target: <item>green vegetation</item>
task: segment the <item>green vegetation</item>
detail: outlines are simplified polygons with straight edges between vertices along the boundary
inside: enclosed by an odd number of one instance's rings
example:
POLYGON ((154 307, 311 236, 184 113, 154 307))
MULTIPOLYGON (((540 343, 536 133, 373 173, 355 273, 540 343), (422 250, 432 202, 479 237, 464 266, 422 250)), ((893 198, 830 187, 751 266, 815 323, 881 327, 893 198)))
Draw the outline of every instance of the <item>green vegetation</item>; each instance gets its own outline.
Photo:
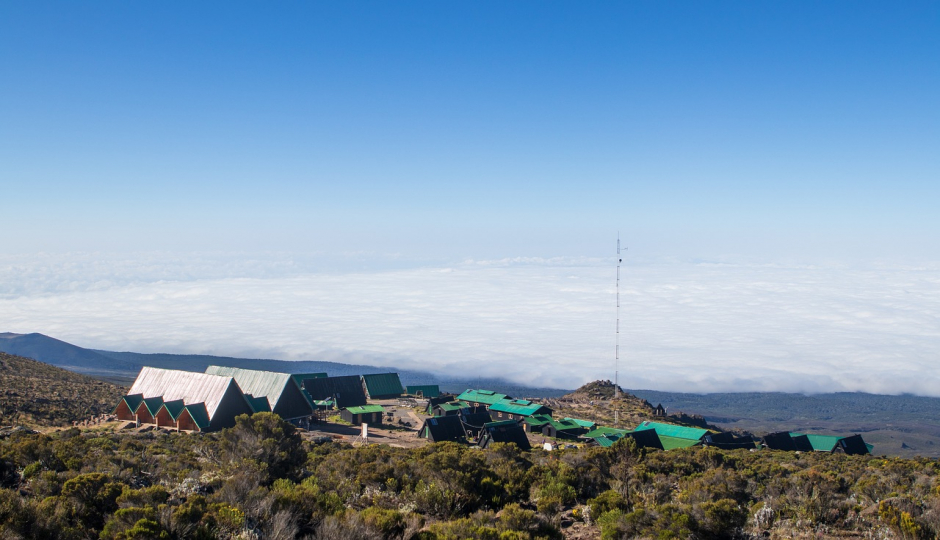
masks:
POLYGON ((294 428, 269 412, 239 417, 236 427, 207 435, 66 430, 52 434, 13 433, 0 441, 0 532, 3 538, 275 538, 558 539, 573 519, 606 538, 729 538, 763 534, 935 538, 940 531, 940 466, 936 461, 810 453, 723 451, 697 447, 666 452, 639 449, 628 439, 607 448, 524 453, 512 445, 497 445, 484 451, 452 443, 438 443, 414 449, 305 442, 294 428))
POLYGON ((12 424, 31 426, 62 426, 110 413, 124 392, 124 388, 27 358, 0 353, 0 426, 8 426, 12 424))

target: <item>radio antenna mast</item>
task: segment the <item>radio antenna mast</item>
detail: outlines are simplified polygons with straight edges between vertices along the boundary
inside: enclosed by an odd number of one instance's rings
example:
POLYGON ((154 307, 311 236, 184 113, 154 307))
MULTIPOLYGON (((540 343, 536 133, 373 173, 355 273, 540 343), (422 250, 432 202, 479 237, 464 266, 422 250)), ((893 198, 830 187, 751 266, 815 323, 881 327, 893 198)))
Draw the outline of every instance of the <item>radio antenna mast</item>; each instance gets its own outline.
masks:
POLYGON ((620 319, 619 314, 620 310, 619 291, 621 256, 621 252, 620 239, 618 230, 617 243, 617 257, 616 280, 616 318, 615 341, 615 381, 614 398, 620 398, 619 377, 619 325, 620 319))

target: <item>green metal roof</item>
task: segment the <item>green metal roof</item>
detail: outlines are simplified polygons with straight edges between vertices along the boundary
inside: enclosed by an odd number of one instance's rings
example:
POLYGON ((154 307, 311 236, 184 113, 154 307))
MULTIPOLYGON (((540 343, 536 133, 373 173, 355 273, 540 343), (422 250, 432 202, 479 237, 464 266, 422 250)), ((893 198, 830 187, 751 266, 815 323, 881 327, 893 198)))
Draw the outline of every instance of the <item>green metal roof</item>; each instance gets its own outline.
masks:
POLYGON ((189 404, 185 408, 189 413, 195 424, 202 430, 203 430, 209 427, 210 423, 208 412, 204 403, 189 404))
POLYGON ((658 435, 663 436, 693 440, 697 441, 709 433, 706 429, 686 427, 647 421, 640 424, 634 431, 639 431, 649 429, 654 429, 658 435))
POLYGON ((362 376, 368 396, 373 399, 378 396, 398 396, 403 395, 404 391, 397 373, 387 373, 383 374, 368 374, 362 376))
POLYGON ((594 429, 596 426, 596 422, 567 417, 562 420, 570 421, 575 423, 582 427, 589 429, 594 429))
POLYGON ((142 404, 148 411, 151 416, 156 415, 164 403, 163 398, 158 396, 159 397, 146 398, 142 400, 142 404))
POLYGON ((603 437, 611 434, 622 435, 629 432, 627 430, 609 427, 605 427, 601 426, 594 429, 583 435, 583 437, 588 438, 594 438, 603 437))
POLYGON ((459 395, 457 399, 473 403, 480 403, 488 405, 491 405, 509 397, 506 395, 487 390, 474 390, 468 389, 459 395))
MULTIPOLYGON (((301 383, 297 383, 292 374, 229 367, 225 366, 208 366, 205 373, 209 374, 234 378, 243 393, 258 397, 267 398, 268 404, 267 412, 278 408, 278 403, 288 384, 295 384, 299 389, 301 383)), ((312 402, 305 393, 301 392, 303 397, 312 408, 312 402)))
POLYGON ((470 406, 468 403, 461 401, 455 401, 453 402, 447 402, 436 405, 435 407, 440 407, 444 411, 456 411, 470 406))
POLYGON ((610 447, 615 443, 623 437, 615 434, 610 434, 605 436, 595 437, 594 440, 602 447, 610 447))
POLYGON ((582 426, 568 419, 556 420, 553 419, 549 422, 556 430, 561 432, 570 431, 574 431, 583 430, 582 426))
POLYGON ((426 398, 436 397, 440 396, 440 390, 439 385, 419 385, 415 386, 406 386, 406 393, 412 395, 416 395, 419 391, 426 398))
POLYGON ((131 395, 125 395, 122 399, 127 405, 129 409, 132 413, 136 412, 137 408, 143 400, 143 394, 133 394, 131 395))
POLYGON ((172 401, 166 402, 162 405, 168 412, 172 420, 176 421, 181 413, 185 408, 185 404, 183 400, 176 400, 172 401))
POLYGON ((256 397, 250 394, 245 394, 245 397, 254 413, 263 412, 271 412, 270 404, 267 398, 263 396, 259 397, 256 397))
POLYGON ((380 405, 365 405, 363 406, 349 407, 345 409, 353 414, 358 415, 358 414, 383 413, 385 409, 380 405))
POLYGON ((540 427, 552 422, 552 417, 545 415, 539 414, 528 417, 523 420, 527 425, 540 427))
POLYGON ((806 435, 814 451, 828 452, 832 452, 839 440, 844 437, 834 436, 810 434, 791 432, 790 435, 795 436, 806 435))
POLYGON ((490 405, 489 410, 494 411, 529 416, 541 413, 546 407, 540 404, 531 402, 524 400, 503 400, 490 405))
POLYGON ((663 435, 657 432, 659 438, 664 450, 668 450, 680 448, 685 448, 695 446, 701 443, 701 441, 686 438, 674 437, 663 435))

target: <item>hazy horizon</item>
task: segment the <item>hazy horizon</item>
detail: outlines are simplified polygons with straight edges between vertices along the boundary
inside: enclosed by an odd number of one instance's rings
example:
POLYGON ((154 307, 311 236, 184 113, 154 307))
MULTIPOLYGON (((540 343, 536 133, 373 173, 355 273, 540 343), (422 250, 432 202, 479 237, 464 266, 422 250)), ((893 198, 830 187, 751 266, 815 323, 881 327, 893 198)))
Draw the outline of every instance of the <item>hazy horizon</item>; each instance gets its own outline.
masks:
POLYGON ((613 376, 614 248, 618 232, 624 245, 622 385, 664 390, 852 390, 938 394, 940 347, 940 62, 940 4, 929 2, 892 3, 836 1, 816 4, 483 2, 461 3, 312 2, 266 6, 242 2, 164 3, 0 3, 0 185, 4 199, 0 268, 0 331, 40 332, 88 347, 167 352, 353 359, 358 362, 473 370, 557 386, 613 376))

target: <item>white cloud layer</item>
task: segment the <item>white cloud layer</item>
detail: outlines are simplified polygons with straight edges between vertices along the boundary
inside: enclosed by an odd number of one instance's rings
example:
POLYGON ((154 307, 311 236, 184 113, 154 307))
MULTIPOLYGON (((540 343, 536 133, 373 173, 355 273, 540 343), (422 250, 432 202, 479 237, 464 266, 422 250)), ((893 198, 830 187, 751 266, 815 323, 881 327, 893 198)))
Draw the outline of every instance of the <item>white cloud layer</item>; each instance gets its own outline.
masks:
MULTIPOLYGON (((531 384, 571 388, 597 378, 614 378, 614 268, 595 260, 469 261, 448 267, 326 273, 284 255, 264 261, 222 255, 207 258, 153 255, 114 260, 96 255, 59 257, 39 256, 0 259, 0 332, 41 332, 85 347, 143 352, 198 353, 288 359, 316 359, 387 365, 465 376, 502 376, 531 384)), ((624 387, 682 391, 859 391, 940 396, 940 265, 853 267, 627 261, 621 285, 621 383, 624 387)))

